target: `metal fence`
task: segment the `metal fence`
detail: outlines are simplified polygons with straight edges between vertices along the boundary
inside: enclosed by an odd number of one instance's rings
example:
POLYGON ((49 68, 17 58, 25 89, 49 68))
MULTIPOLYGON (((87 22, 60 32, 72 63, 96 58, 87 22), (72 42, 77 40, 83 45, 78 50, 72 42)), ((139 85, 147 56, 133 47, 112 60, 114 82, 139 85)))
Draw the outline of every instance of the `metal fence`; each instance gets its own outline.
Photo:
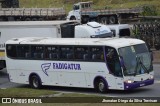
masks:
POLYGON ((160 23, 158 22, 149 22, 147 23, 138 23, 133 25, 133 34, 135 38, 136 36, 136 38, 144 40, 147 44, 149 48, 154 48, 158 50, 160 49, 160 23))

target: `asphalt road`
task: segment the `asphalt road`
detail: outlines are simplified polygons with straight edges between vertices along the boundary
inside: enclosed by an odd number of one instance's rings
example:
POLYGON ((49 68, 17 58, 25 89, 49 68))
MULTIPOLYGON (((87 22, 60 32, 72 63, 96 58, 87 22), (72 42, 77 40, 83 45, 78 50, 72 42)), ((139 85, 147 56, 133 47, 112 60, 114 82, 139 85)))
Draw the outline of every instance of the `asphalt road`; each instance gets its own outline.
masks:
MULTIPOLYGON (((121 97, 160 97, 160 64, 154 64, 155 78, 155 84, 148 86, 128 91, 111 90, 110 89, 107 93, 103 94, 100 94, 95 92, 94 89, 88 89, 76 88, 60 87, 55 87, 47 86, 43 87, 43 89, 54 90, 54 91, 69 92, 81 93, 90 94, 106 96, 121 97)), ((8 77, 7 79, 6 69, 5 69, 1 71, 0 72, 0 87, 1 89, 17 87, 29 87, 28 85, 18 84, 13 83, 9 82, 8 77)))

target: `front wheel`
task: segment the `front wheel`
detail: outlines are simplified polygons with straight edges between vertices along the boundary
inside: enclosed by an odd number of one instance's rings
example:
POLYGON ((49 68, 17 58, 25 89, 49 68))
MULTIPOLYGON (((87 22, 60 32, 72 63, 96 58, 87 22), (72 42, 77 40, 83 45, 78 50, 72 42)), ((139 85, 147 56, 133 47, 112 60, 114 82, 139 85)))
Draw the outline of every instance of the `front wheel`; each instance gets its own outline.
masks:
POLYGON ((107 86, 104 80, 103 79, 99 79, 101 80, 96 81, 96 85, 95 86, 97 91, 101 93, 103 93, 107 91, 107 86))
POLYGON ((41 88, 42 83, 41 82, 40 78, 36 75, 32 75, 34 76, 31 76, 30 81, 30 85, 31 87, 36 89, 41 88))

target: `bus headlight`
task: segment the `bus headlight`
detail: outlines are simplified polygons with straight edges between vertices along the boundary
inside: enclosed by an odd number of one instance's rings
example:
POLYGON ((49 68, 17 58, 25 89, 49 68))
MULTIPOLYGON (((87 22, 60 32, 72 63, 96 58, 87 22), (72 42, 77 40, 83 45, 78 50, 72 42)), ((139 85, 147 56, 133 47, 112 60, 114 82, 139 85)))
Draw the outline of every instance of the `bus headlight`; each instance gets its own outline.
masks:
POLYGON ((154 78, 152 74, 149 78, 149 79, 153 79, 154 78))
POLYGON ((135 81, 131 80, 126 80, 125 83, 133 83, 135 81))

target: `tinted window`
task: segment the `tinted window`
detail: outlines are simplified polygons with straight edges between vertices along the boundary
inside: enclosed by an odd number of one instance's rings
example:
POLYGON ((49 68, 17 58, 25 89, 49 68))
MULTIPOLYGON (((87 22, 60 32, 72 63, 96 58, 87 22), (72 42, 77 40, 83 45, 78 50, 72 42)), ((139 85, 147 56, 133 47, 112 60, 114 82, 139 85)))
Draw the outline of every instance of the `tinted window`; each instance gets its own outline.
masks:
POLYGON ((61 47, 59 48, 60 52, 59 50, 60 55, 60 59, 64 59, 69 60, 74 58, 74 52, 73 47, 61 47))
POLYGON ((30 56, 29 46, 18 45, 17 48, 17 57, 20 58, 29 58, 30 56))
POLYGON ((31 54, 32 52, 31 56, 32 58, 37 59, 43 59, 44 57, 44 47, 42 46, 37 46, 39 45, 35 46, 31 46, 31 54))
POLYGON ((147 46, 145 44, 142 44, 134 46, 135 50, 137 54, 142 53, 148 52, 147 46))
POLYGON ((90 49, 93 62, 94 61, 100 61, 104 60, 103 48, 101 47, 91 47, 90 49))
POLYGON ((46 46, 45 49, 45 58, 48 59, 59 59, 59 50, 58 46, 46 46))
POLYGON ((17 57, 16 45, 7 45, 7 56, 13 58, 17 57))
POLYGON ((89 53, 89 48, 87 47, 75 47, 75 59, 80 60, 89 60, 91 57, 91 55, 89 55, 90 51, 89 53))
POLYGON ((119 36, 122 37, 126 36, 130 36, 130 29, 128 28, 124 29, 120 29, 119 36))

